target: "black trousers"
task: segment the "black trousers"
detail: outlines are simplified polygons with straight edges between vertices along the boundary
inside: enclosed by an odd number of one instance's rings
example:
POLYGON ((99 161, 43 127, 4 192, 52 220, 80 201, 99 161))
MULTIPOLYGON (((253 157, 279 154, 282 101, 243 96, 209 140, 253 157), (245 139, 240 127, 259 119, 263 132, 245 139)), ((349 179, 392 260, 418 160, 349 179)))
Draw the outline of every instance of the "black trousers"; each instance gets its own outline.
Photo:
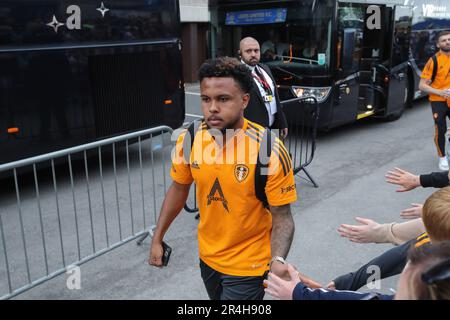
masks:
POLYGON ((200 259, 200 264, 201 276, 205 285, 208 295, 211 300, 262 300, 265 293, 263 283, 265 276, 232 276, 223 274, 211 268, 200 259))
POLYGON ((431 104, 432 111, 435 124, 435 142, 437 150, 439 157, 445 157, 445 134, 447 130, 447 125, 446 120, 447 116, 450 120, 450 108, 448 107, 446 102, 440 101, 432 101, 431 104))
POLYGON ((371 266, 375 266, 379 267, 381 280, 401 273, 406 265, 407 259, 407 254, 410 247, 416 243, 416 239, 409 240, 403 244, 390 249, 361 267, 356 271, 340 276, 334 280, 335 286, 337 290, 348 290, 355 291, 368 284, 367 282, 373 274, 371 266))

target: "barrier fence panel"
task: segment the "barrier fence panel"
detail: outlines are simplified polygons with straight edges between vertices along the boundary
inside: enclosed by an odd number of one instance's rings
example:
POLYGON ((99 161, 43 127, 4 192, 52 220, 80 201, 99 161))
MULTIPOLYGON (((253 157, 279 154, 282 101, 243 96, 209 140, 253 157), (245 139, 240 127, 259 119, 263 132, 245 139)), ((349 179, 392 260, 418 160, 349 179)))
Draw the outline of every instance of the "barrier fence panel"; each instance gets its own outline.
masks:
POLYGON ((285 105, 284 110, 289 123, 288 130, 289 131, 288 136, 284 143, 290 154, 293 165, 294 174, 298 174, 302 170, 310 181, 317 189, 318 185, 306 168, 312 161, 314 157, 316 146, 316 139, 319 115, 320 110, 317 101, 314 97, 309 97, 307 98, 298 98, 282 101, 281 104, 285 105), (294 107, 294 103, 299 104, 294 107), (289 107, 285 106, 289 103, 289 107))
POLYGON ((156 223, 162 201, 169 185, 170 155, 173 145, 171 140, 172 128, 163 126, 103 140, 11 163, 0 165, 1 192, 0 199, 0 299, 8 299, 68 271, 72 267, 80 265, 133 240, 139 239, 139 244, 149 234, 149 230, 156 223))

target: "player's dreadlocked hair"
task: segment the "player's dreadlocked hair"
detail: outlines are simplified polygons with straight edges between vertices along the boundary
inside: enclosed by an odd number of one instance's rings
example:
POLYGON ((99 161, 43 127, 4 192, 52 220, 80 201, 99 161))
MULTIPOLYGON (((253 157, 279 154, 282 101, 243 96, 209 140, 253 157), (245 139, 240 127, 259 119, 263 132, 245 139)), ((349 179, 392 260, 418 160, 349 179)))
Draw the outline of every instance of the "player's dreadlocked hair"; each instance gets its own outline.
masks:
POLYGON ((202 64, 198 72, 198 76, 200 83, 204 78, 217 77, 230 77, 234 79, 237 83, 244 93, 249 93, 252 87, 253 83, 251 72, 248 67, 243 64, 235 58, 227 57, 220 57, 220 58, 208 60, 202 64))

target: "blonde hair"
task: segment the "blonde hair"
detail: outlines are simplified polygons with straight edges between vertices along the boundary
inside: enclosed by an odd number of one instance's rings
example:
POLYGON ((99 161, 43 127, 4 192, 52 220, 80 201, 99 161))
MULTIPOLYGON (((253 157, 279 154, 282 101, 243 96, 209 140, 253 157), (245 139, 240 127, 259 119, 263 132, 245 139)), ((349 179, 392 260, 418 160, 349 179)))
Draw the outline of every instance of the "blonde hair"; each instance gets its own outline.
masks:
POLYGON ((422 218, 426 229, 429 235, 431 240, 435 242, 440 242, 450 240, 450 187, 447 187, 433 193, 426 201, 423 208, 422 218))

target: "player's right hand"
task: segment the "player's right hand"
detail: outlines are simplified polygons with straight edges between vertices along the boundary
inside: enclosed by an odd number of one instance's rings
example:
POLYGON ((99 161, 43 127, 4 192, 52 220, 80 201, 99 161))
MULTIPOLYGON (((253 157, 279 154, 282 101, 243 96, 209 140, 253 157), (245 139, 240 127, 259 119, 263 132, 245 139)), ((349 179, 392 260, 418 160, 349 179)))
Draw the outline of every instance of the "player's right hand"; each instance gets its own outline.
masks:
POLYGON ((148 261, 149 265, 155 266, 158 267, 162 267, 163 265, 162 260, 163 252, 163 248, 162 243, 155 243, 153 241, 150 249, 150 253, 148 261))

